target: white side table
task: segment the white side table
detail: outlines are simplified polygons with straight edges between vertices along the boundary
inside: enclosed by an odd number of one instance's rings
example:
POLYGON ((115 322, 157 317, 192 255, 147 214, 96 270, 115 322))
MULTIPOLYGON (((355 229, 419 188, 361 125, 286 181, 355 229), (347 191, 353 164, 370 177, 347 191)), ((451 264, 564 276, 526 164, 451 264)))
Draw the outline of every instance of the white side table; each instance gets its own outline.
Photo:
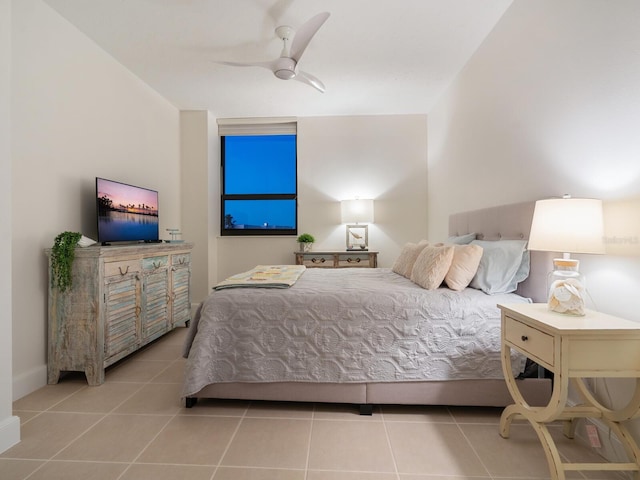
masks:
POLYGON ((594 470, 633 471, 636 480, 640 479, 640 450, 628 430, 621 422, 640 416, 640 324, 612 316, 592 311, 581 317, 568 316, 548 311, 546 304, 513 304, 499 306, 502 312, 502 365, 508 388, 515 402, 504 410, 500 423, 500 434, 504 439, 509 437, 511 421, 518 415, 528 420, 536 432, 544 450, 549 466, 552 480, 565 480, 567 471, 594 470), (546 425, 555 420, 564 420, 564 435, 573 439, 576 418, 598 418, 609 427, 621 442, 629 458, 628 463, 563 463, 546 425), (511 349, 515 349, 554 373, 553 391, 549 404, 544 407, 533 407, 528 405, 521 394, 511 372, 511 349), (584 383, 584 379, 595 377, 636 377, 635 393, 627 406, 617 410, 610 410, 597 401, 584 383), (566 406, 570 380, 580 394, 584 403, 574 407, 566 406))

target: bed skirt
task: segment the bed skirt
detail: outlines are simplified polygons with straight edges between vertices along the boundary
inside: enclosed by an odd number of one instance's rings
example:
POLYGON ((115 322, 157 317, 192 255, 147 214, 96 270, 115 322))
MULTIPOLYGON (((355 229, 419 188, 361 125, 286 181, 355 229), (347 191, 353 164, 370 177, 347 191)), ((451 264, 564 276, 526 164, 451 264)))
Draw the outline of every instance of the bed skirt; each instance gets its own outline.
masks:
MULTIPOLYGON (((195 399, 202 398, 331 403, 347 403, 359 405, 397 404, 412 405, 484 406, 503 407, 514 403, 503 379, 489 379, 487 380, 463 380, 391 383, 351 383, 347 384, 329 383, 308 383, 286 382, 264 383, 224 383, 207 385, 196 394, 187 398, 187 405, 192 406, 195 399)), ((518 381, 519 388, 527 402, 533 406, 544 406, 548 404, 552 389, 552 381, 548 378, 526 378, 518 381)))

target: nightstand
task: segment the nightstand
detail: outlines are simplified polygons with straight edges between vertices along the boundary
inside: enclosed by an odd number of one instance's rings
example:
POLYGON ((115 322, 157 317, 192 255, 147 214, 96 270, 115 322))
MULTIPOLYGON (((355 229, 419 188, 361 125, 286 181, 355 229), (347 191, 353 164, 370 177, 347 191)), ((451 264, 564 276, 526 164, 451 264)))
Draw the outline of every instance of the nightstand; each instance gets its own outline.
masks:
POLYGON ((534 429, 543 447, 550 469, 551 479, 565 480, 567 471, 591 470, 628 471, 640 472, 640 450, 625 426, 619 423, 640 416, 640 324, 589 310, 584 317, 567 316, 549 311, 546 304, 511 304, 498 306, 502 312, 502 365, 507 385, 515 403, 504 410, 500 423, 500 436, 508 439, 512 420, 521 416, 528 420, 534 429), (608 426, 621 442, 630 459, 629 463, 563 463, 546 425, 555 420, 564 420, 564 435, 573 438, 577 418, 598 418, 608 426), (553 393, 547 407, 531 407, 525 401, 512 374, 510 353, 513 348, 554 373, 553 393), (609 410, 597 401, 586 386, 584 379, 593 377, 631 377, 637 379, 635 393, 627 406, 618 410, 609 410), (584 403, 573 407, 566 406, 570 380, 584 403))
POLYGON ((296 265, 304 265, 310 268, 352 268, 356 267, 365 268, 377 268, 377 256, 378 252, 374 251, 310 251, 308 252, 294 252, 295 255, 296 265))

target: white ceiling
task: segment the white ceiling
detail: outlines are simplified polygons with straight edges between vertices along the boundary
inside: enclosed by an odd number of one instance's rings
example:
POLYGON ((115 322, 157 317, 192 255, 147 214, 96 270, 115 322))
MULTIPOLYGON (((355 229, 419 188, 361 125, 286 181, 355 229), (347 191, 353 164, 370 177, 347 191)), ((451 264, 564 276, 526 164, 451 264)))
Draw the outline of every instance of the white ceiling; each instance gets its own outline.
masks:
POLYGON ((44 0, 48 4, 136 75, 180 109, 210 110, 216 117, 296 116, 427 113, 504 13, 513 0, 250 0, 44 0), (213 60, 246 62, 271 60, 279 56, 282 46, 274 31, 277 25, 298 26, 323 10, 332 14, 312 40, 300 61, 300 68, 318 77, 327 86, 324 94, 300 82, 279 80, 266 69, 233 67, 216 64, 213 60))

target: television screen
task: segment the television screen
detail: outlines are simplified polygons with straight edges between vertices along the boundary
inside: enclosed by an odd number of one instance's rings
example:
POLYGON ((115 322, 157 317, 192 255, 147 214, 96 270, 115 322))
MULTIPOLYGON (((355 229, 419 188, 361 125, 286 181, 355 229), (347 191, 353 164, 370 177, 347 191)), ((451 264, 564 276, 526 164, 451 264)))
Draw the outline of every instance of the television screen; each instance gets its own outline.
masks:
POLYGON ((159 242, 158 192, 148 189, 101 178, 96 178, 96 189, 98 232, 98 241, 104 244, 115 242, 159 242))

